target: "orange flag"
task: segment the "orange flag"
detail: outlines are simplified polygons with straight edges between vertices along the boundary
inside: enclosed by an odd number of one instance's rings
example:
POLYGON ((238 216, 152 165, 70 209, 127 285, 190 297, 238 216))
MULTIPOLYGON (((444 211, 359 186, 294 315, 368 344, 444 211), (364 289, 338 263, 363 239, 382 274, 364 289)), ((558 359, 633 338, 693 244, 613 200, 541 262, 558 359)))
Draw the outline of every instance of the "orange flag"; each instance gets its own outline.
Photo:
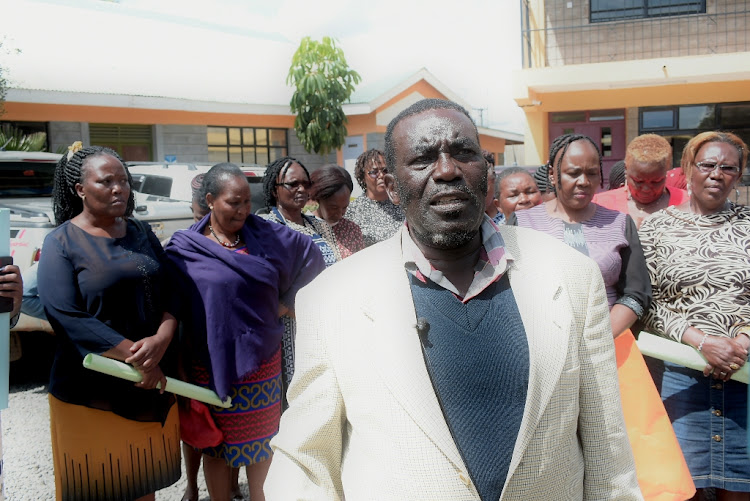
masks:
POLYGON ((629 329, 614 339, 615 344, 620 390, 625 421, 630 443, 634 454, 637 476, 644 499, 648 501, 683 501, 692 497, 696 492, 694 484, 668 416, 640 351, 629 329))

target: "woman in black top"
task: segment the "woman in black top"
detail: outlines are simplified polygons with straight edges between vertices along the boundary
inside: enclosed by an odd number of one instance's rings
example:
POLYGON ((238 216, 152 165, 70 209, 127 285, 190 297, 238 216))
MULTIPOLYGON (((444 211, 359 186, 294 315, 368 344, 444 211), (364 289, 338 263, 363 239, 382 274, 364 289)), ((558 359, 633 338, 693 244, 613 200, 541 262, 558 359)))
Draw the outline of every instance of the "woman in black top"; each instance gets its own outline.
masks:
POLYGON ((113 500, 154 499, 154 492, 175 482, 180 476, 179 425, 174 397, 162 391, 166 383, 161 361, 171 341, 177 322, 167 311, 165 300, 171 296, 166 287, 163 250, 152 231, 130 217, 134 207, 130 176, 118 155, 106 147, 89 147, 63 157, 56 167, 53 200, 58 227, 46 237, 39 269, 39 293, 49 320, 56 332, 57 345, 49 386, 50 414, 57 499, 104 499, 113 500), (136 384, 84 369, 81 360, 88 352, 131 363, 143 376, 143 382, 136 384), (160 381, 162 392, 153 390, 160 381))

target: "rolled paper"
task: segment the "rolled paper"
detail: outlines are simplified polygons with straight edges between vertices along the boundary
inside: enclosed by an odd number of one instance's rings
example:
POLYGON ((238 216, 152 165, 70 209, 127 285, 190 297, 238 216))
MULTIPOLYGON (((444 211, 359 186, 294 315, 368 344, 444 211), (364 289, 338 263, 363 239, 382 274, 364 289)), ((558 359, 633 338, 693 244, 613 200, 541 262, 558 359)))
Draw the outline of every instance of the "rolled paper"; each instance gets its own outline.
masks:
MULTIPOLYGON (((689 346, 655 335, 645 332, 641 332, 637 342, 639 348, 643 355, 674 363, 689 368, 703 372, 707 362, 701 354, 695 349, 689 346)), ((731 379, 747 384, 750 382, 750 366, 746 363, 737 371, 732 374, 731 379)))
MULTIPOLYGON (((85 368, 137 383, 142 380, 142 375, 133 367, 128 364, 112 359, 91 353, 84 356, 83 365, 85 368)), ((229 396, 223 402, 214 391, 173 378, 167 377, 167 384, 165 390, 174 394, 200 401, 207 404, 225 408, 230 408, 232 404, 229 396)), ((161 389, 160 382, 156 388, 161 389)))

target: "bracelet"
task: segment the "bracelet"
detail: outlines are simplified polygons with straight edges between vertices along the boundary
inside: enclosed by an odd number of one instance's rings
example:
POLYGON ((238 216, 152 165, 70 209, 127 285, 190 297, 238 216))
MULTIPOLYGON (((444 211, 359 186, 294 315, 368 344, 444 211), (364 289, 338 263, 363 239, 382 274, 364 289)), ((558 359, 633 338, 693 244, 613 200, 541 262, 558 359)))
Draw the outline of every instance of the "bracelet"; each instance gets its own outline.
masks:
POLYGON ((708 333, 704 333, 704 335, 702 339, 697 348, 697 351, 700 352, 702 351, 702 348, 708 336, 708 333))

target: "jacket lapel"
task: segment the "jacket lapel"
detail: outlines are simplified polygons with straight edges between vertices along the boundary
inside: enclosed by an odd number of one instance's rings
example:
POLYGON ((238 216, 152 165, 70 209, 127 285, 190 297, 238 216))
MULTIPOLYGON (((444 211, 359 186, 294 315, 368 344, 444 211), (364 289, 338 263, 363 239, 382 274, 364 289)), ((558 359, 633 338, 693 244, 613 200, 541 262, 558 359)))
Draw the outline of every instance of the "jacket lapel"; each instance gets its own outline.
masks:
POLYGON ((378 279, 371 289, 372 294, 362 307, 363 313, 373 324, 373 336, 369 336, 366 345, 373 350, 372 357, 377 371, 394 398, 426 435, 460 471, 466 470, 445 420, 425 365, 421 344, 416 327, 416 315, 408 279, 402 261, 400 232, 382 250, 387 265, 377 272, 378 279))
POLYGON ((529 382, 524 414, 506 478, 506 487, 510 480, 524 453, 552 396, 561 375, 568 353, 568 343, 572 318, 566 293, 558 278, 538 272, 532 263, 525 263, 515 247, 511 252, 520 259, 515 260, 509 272, 510 283, 522 318, 529 346, 529 382))

